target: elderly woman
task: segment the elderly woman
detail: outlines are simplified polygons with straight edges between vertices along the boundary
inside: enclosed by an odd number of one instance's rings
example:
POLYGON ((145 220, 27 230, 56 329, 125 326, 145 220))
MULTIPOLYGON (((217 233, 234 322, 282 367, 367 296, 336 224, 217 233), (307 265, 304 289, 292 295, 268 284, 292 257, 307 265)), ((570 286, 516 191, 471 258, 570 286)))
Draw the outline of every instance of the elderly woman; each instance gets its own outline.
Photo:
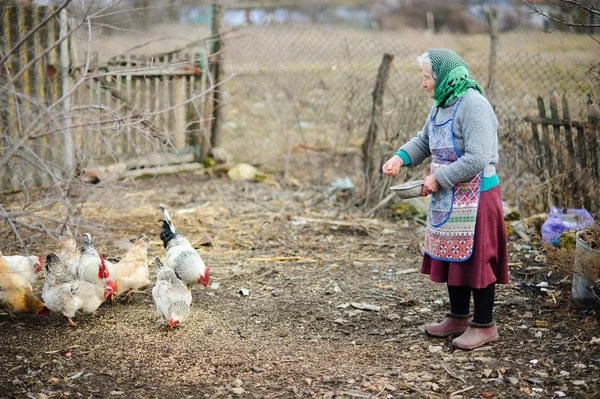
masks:
POLYGON ((450 305, 450 310, 442 322, 425 325, 426 334, 436 337, 459 336, 451 342, 460 349, 473 349, 498 339, 498 332, 493 317, 495 284, 508 284, 508 266, 506 232, 504 223, 499 182, 494 166, 498 161, 497 117, 478 84, 469 78, 468 66, 460 56, 448 49, 431 49, 417 59, 423 73, 422 86, 434 103, 422 130, 383 165, 383 174, 394 177, 402 166, 413 167, 419 165, 428 157, 432 157, 430 173, 425 179, 421 196, 431 195, 421 272, 429 275, 432 282, 447 283, 450 305), (473 296, 474 314, 470 313, 471 292, 473 296))

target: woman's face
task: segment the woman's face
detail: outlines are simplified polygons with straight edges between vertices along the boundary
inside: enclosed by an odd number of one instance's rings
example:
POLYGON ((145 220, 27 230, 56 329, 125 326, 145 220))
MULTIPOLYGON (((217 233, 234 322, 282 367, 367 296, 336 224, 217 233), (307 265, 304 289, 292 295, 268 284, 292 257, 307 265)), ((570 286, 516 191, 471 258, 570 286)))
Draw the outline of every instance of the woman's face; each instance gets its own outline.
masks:
POLYGON ((432 76, 431 69, 431 64, 425 64, 422 69, 423 75, 422 86, 426 91, 430 99, 434 98, 435 85, 435 81, 432 76))

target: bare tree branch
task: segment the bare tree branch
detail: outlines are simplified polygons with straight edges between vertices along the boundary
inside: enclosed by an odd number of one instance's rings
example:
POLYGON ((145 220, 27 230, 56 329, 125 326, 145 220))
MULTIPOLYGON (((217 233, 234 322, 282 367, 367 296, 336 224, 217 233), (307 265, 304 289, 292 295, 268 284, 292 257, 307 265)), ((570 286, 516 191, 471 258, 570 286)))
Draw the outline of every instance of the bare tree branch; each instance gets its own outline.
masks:
MULTIPOLYGON (((535 12, 550 20, 556 22, 565 26, 574 27, 584 28, 589 27, 600 27, 600 23, 576 23, 570 22, 553 17, 549 14, 545 13, 538 8, 537 3, 533 0, 533 4, 526 0, 521 0, 522 2, 535 12)), ((565 2, 569 2, 571 0, 560 0, 565 2)), ((575 4, 579 4, 573 1, 571 2, 575 4)), ((578 5, 574 5, 574 7, 578 7, 578 5)), ((597 9, 595 12, 598 13, 597 9)))

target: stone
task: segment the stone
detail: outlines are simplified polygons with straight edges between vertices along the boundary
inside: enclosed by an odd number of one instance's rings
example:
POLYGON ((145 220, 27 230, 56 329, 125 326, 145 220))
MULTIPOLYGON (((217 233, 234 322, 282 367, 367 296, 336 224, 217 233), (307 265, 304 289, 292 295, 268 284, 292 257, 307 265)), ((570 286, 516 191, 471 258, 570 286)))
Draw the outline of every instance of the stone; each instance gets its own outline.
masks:
POLYGON ((242 380, 240 379, 235 379, 231 384, 231 386, 235 388, 237 387, 241 387, 243 384, 242 380))

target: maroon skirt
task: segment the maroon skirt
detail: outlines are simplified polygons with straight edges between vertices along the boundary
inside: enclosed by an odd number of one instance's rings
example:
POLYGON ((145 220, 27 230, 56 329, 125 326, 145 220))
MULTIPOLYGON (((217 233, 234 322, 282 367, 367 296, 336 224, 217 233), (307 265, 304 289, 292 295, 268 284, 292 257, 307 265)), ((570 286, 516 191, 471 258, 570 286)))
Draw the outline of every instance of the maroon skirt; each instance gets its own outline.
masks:
POLYGON ((474 289, 485 288, 491 283, 508 284, 508 263, 506 231, 503 214, 500 185, 481 193, 476 222, 473 254, 469 259, 463 262, 454 262, 435 260, 425 253, 422 264, 421 273, 429 275, 432 282, 446 283, 451 286, 469 286, 474 289))

